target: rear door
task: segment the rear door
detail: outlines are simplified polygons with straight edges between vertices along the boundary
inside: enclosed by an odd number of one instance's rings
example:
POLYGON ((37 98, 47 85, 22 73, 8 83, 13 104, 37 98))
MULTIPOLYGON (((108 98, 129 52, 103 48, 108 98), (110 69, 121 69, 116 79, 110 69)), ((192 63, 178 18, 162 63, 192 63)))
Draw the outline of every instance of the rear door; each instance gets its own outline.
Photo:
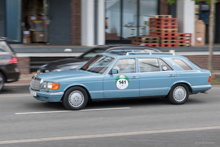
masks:
POLYGON ((155 58, 140 58, 138 59, 140 74, 140 96, 162 96, 167 95, 170 89, 170 87, 174 81, 176 77, 176 72, 166 63, 161 59, 155 58))

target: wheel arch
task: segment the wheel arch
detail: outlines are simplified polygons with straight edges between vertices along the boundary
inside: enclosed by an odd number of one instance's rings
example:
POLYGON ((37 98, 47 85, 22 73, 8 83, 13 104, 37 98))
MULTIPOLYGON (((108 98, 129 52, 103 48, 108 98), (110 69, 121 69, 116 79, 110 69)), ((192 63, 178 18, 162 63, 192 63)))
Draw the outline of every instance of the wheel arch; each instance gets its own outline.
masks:
MULTIPOLYGON (((173 83, 174 84, 170 87, 172 87, 178 84, 183 84, 187 86, 190 93, 192 93, 192 88, 190 83, 185 81, 180 81, 173 83)), ((171 90, 171 89, 170 88, 170 90, 171 90)))
POLYGON ((3 70, 0 69, 0 73, 3 75, 4 81, 5 82, 7 82, 7 78, 5 72, 4 74, 3 70))
POLYGON ((62 98, 63 100, 64 95, 68 89, 75 87, 81 87, 82 88, 87 92, 89 100, 91 100, 91 96, 87 88, 83 85, 72 85, 70 86, 64 90, 64 93, 62 98))

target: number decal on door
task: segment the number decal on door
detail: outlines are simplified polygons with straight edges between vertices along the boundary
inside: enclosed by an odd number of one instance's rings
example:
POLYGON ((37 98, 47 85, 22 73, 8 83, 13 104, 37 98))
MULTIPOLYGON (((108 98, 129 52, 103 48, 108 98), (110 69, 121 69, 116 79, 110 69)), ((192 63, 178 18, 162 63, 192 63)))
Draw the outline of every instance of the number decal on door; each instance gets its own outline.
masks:
POLYGON ((122 89, 126 89, 128 87, 129 83, 129 78, 125 75, 118 75, 116 79, 116 84, 117 88, 122 89))

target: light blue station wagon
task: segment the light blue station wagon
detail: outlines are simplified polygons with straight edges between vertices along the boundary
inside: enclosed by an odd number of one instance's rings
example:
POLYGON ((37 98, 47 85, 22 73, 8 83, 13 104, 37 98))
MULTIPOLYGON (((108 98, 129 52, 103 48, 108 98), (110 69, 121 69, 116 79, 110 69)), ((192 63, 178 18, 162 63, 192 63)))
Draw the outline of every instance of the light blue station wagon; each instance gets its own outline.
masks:
POLYGON ((169 53, 145 53, 131 52, 126 54, 106 53, 99 54, 90 60, 79 70, 73 70, 40 74, 33 76, 29 90, 33 97, 40 101, 53 102, 57 102, 61 101, 66 108, 76 110, 84 108, 89 100, 122 98, 155 97, 166 97, 173 104, 183 104, 188 100, 189 94, 204 93, 212 87, 210 84, 211 80, 211 74, 209 70, 202 69, 190 61, 185 57, 169 53))

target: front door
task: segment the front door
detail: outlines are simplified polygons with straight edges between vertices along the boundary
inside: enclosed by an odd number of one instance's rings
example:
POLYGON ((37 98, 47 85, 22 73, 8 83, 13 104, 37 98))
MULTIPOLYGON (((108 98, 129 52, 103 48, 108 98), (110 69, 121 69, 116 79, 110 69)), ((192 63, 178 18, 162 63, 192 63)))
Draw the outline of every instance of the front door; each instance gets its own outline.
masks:
POLYGON ((110 73, 105 76, 104 81, 104 97, 106 98, 110 98, 135 97, 139 97, 139 73, 136 73, 136 63, 135 59, 120 59, 115 65, 113 68, 113 69, 117 69, 118 73, 119 74, 112 74, 110 73))
POLYGON ((163 60, 155 58, 139 58, 138 61, 140 69, 140 96, 162 96, 167 95, 170 89, 170 87, 174 81, 176 77, 176 72, 172 70, 172 68, 163 61, 163 60), (160 65, 159 63, 160 61, 160 65))

